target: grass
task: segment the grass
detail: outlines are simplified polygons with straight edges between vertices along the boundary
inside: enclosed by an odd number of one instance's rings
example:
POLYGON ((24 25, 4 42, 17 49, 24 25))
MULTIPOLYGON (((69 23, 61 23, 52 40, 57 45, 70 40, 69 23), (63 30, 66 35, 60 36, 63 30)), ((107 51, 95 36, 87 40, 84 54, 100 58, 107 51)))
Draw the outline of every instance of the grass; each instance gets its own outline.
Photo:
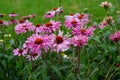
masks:
MULTIPOLYGON (((59 0, 40 0, 42 1, 34 0, 35 1, 27 0, 2 0, 4 1, 0 1, 0 13, 3 13, 8 14, 13 12, 17 13, 21 16, 30 14, 34 14, 33 13, 38 15, 37 19, 40 21, 42 20, 43 16, 46 12, 46 11, 50 10, 54 7, 58 7, 59 5, 59 0)), ((70 0, 68 1, 64 0, 60 0, 62 1, 62 5, 65 11, 64 14, 74 13, 78 12, 82 13, 85 8, 88 8, 88 12, 93 14, 95 18, 96 17, 100 17, 102 16, 103 18, 104 14, 104 10, 100 7, 99 8, 99 4, 103 1, 105 0, 70 0)), ((118 5, 119 7, 120 2, 117 0, 107 0, 113 3, 113 5, 118 5)))

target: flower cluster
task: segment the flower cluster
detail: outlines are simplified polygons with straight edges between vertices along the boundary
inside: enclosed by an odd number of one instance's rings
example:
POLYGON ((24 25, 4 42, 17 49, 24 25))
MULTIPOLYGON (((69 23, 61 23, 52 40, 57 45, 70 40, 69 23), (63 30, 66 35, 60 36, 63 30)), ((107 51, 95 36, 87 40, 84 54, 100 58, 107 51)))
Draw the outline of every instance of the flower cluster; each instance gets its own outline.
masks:
POLYGON ((109 16, 105 17, 103 21, 102 20, 102 24, 101 22, 98 27, 101 29, 103 29, 103 28, 108 26, 110 23, 110 25, 114 23, 113 17, 112 16, 109 16))
MULTIPOLYGON (((14 29, 15 31, 18 35, 26 33, 29 31, 33 33, 31 36, 27 37, 27 39, 23 44, 22 48, 21 49, 17 48, 13 50, 14 55, 19 56, 24 56, 29 60, 36 60, 41 55, 48 52, 50 50, 52 51, 50 52, 55 52, 60 53, 65 51, 71 48, 71 45, 75 47, 83 47, 86 45, 87 45, 89 38, 90 37, 94 34, 95 26, 90 26, 86 25, 90 22, 90 18, 89 14, 85 13, 78 13, 66 15, 63 17, 65 18, 64 25, 62 25, 62 22, 54 20, 52 18, 59 14, 63 12, 63 11, 62 7, 57 7, 59 8, 54 8, 46 13, 44 16, 45 18, 49 18, 51 19, 47 22, 42 24, 38 23, 35 25, 29 20, 33 18, 37 15, 33 14, 21 17, 20 20, 17 20, 14 18, 18 16, 18 14, 14 13, 10 13, 9 16, 12 19, 9 21, 0 20, 0 26, 6 26, 14 24, 15 25, 14 29), (65 35, 61 29, 61 26, 65 26, 66 30, 67 28, 69 32, 66 34, 65 35)), ((104 19, 98 26, 98 28, 102 29, 110 24, 111 25, 114 21, 112 16, 108 15, 108 16, 104 18, 104 19)), ((113 41, 116 42, 120 40, 120 31, 118 31, 108 37, 113 41)), ((102 2, 100 6, 105 8, 106 9, 111 8, 112 4, 106 1, 104 2, 102 2)), ((0 14, 0 17, 2 18, 6 15, 4 14, 0 14)), ((119 14, 120 13, 118 10, 117 14, 119 14)))
MULTIPOLYGON (((18 22, 16 26, 15 27, 15 31, 17 34, 26 33, 27 31, 31 31, 33 32, 32 36, 28 37, 26 41, 23 44, 23 48, 21 49, 16 48, 18 49, 13 50, 14 54, 15 55, 20 56, 24 56, 29 60, 36 60, 41 55, 48 52, 50 50, 58 53, 63 52, 69 49, 71 46, 72 44, 74 47, 78 47, 80 46, 84 47, 87 44, 88 40, 89 37, 92 36, 95 29, 95 27, 93 26, 88 27, 86 26, 89 22, 89 15, 87 14, 83 14, 75 13, 77 14, 73 14, 67 15, 65 17, 65 26, 66 28, 71 30, 71 32, 68 32, 66 35, 62 33, 64 32, 60 30, 62 25, 63 24, 59 21, 52 20, 52 19, 44 24, 37 23, 35 26, 29 21, 28 16, 23 16, 18 22), (70 35, 71 34, 73 35, 70 35)), ((57 14, 61 13, 62 11, 62 7, 57 8, 59 9, 53 8, 51 15, 46 14, 46 18, 51 18, 57 14)))
POLYGON ((75 13, 77 14, 73 14, 67 15, 65 17, 65 25, 68 29, 72 29, 78 27, 85 26, 89 21, 89 15, 87 14, 83 14, 75 13))
MULTIPOLYGON (((15 13, 11 13, 8 16, 10 17, 10 20, 9 21, 6 21, 6 20, 0 20, 0 25, 3 25, 3 26, 10 26, 10 25, 15 25, 19 23, 22 23, 23 22, 23 20, 28 20, 28 19, 34 18, 36 15, 35 14, 31 14, 27 16, 22 16, 20 21, 14 18, 17 17, 19 15, 15 13), (22 21, 21 21, 22 20, 22 21)), ((5 14, 0 14, 0 18, 3 18, 5 16, 5 14)))
POLYGON ((34 34, 28 38, 27 39, 23 45, 23 49, 22 50, 17 48, 18 49, 13 50, 14 54, 15 55, 19 56, 23 56, 26 55, 26 56, 30 61, 31 59, 30 55, 31 56, 34 58, 31 60, 34 60, 38 58, 38 56, 40 56, 43 52, 47 52, 50 48, 51 51, 62 52, 69 49, 70 47, 70 43, 71 45, 70 38, 69 40, 68 35, 63 36, 63 32, 59 31, 58 35, 53 34, 49 35, 43 35, 37 34, 39 33, 34 34), (27 54, 28 53, 30 54, 27 54))
POLYGON ((41 29, 42 30, 41 33, 44 33, 49 34, 53 33, 58 30, 60 29, 61 23, 62 22, 51 20, 49 21, 51 22, 47 22, 46 25, 45 23, 41 29))
POLYGON ((20 24, 19 22, 15 27, 15 31, 17 34, 26 33, 26 32, 31 30, 32 24, 30 21, 27 20, 22 22, 20 20, 20 24))

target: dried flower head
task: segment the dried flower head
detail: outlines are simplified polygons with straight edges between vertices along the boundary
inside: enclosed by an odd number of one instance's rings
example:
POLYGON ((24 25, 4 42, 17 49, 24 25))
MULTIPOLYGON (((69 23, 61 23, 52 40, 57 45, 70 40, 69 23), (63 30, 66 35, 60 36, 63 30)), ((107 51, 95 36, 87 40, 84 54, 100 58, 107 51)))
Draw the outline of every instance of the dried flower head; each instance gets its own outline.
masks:
POLYGON ((105 18, 105 21, 109 24, 114 22, 113 17, 111 16, 109 16, 105 18))
POLYGON ((0 16, 2 19, 5 15, 6 14, 0 14, 0 16))
POLYGON ((99 6, 104 7, 106 9, 113 7, 111 6, 113 5, 109 2, 106 1, 102 2, 101 3, 99 6))

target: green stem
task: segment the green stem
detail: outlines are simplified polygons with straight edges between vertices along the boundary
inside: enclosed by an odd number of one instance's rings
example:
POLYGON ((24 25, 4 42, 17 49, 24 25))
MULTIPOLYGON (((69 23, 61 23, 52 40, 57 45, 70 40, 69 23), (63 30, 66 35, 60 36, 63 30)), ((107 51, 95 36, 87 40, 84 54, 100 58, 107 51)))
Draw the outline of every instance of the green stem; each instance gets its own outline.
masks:
POLYGON ((3 45, 3 49, 4 51, 3 52, 5 53, 5 44, 4 33, 5 29, 4 31, 4 26, 0 26, 2 27, 2 33, 3 45))
POLYGON ((116 8, 119 9, 119 2, 120 1, 116 0, 116 8))
POLYGON ((59 5, 61 8, 61 0, 59 0, 59 5))
POLYGON ((79 79, 77 75, 79 74, 80 70, 80 47, 76 47, 75 49, 76 51, 75 52, 77 53, 75 53, 77 57, 77 68, 75 68, 75 75, 77 80, 79 80, 79 79))

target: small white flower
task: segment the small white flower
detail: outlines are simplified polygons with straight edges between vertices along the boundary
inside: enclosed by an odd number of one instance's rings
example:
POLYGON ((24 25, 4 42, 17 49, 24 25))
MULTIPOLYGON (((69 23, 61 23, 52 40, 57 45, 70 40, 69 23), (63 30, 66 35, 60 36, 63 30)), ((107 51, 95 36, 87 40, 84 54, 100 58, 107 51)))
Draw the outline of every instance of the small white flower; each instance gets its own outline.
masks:
POLYGON ((4 37, 11 37, 11 34, 5 34, 4 37))
POLYGON ((0 43, 3 43, 3 39, 0 39, 0 43))
POLYGON ((69 58, 66 54, 62 53, 61 54, 64 59, 69 59, 69 58))

